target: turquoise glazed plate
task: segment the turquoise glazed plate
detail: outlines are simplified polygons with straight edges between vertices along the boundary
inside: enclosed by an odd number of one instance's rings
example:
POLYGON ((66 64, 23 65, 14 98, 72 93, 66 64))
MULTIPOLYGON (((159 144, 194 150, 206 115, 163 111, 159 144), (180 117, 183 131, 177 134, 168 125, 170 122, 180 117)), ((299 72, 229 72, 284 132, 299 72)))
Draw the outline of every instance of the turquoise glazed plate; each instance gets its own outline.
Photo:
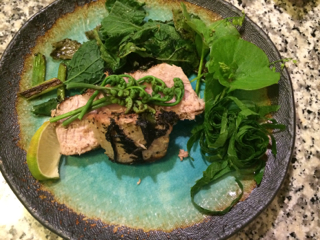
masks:
MULTIPOLYGON (((62 237, 69 239, 226 239, 254 219, 274 198, 285 176, 294 145, 295 125, 295 117, 293 96, 290 78, 286 69, 282 73, 278 88, 268 88, 268 94, 273 102, 278 102, 281 108, 274 117, 288 127, 285 131, 275 134, 278 146, 278 157, 269 156, 264 178, 261 185, 256 189, 252 179, 242 179, 246 192, 245 197, 228 213, 222 216, 211 216, 203 215, 195 209, 190 200, 190 189, 208 165, 202 159, 198 149, 193 150, 194 163, 187 160, 181 161, 178 157, 179 149, 185 149, 194 121, 181 121, 173 128, 166 157, 154 163, 134 165, 123 165, 110 162, 100 149, 78 156, 62 157, 59 169, 60 180, 39 182, 31 176, 26 163, 26 149, 32 136, 47 118, 36 117, 30 113, 31 103, 17 97, 17 92, 28 87, 32 66, 32 55, 37 52, 45 54, 48 60, 47 79, 57 76, 58 63, 50 59, 51 44, 65 38, 70 38, 82 42, 86 40, 84 32, 96 27, 107 13, 104 7, 104 1, 74 0, 58 0, 31 18, 22 28, 9 45, 2 57, 0 64, 0 84, 2 91, 0 106, 0 168, 9 185, 30 213, 45 226, 62 237)), ((198 196, 198 200, 216 210, 223 208, 231 202, 239 189, 232 176, 227 176, 220 182, 198 196)), ((190 10, 209 22, 222 17, 238 16, 242 13, 231 5, 219 0, 199 0, 188 3, 190 10)), ((263 31, 256 26, 250 19, 246 18, 245 23, 241 30, 243 38, 254 43, 264 50, 271 61, 282 59, 273 44, 263 31)), ((180 6, 178 1, 151 1, 146 1, 147 18, 166 21, 172 18, 172 9, 180 6)), ((42 102, 50 95, 34 102, 42 102)))

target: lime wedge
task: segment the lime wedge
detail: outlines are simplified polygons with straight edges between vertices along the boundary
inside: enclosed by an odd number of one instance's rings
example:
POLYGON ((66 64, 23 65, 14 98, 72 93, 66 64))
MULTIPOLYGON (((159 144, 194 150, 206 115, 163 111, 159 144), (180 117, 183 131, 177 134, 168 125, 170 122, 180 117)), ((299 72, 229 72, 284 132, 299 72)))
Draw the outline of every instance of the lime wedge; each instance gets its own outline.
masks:
POLYGON ((54 124, 47 121, 38 129, 32 138, 27 152, 27 164, 32 175, 38 180, 56 179, 59 178, 59 173, 58 168, 61 155, 60 152, 60 146, 56 135, 55 128, 54 124))

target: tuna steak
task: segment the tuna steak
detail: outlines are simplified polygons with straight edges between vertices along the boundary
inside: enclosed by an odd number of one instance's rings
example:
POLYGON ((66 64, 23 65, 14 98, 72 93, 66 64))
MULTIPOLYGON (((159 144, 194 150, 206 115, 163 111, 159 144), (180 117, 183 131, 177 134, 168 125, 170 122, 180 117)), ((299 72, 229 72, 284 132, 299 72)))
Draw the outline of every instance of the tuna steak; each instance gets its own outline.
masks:
MULTIPOLYGON (((169 141, 169 134, 171 133, 173 125, 179 120, 194 120, 195 116, 203 112, 204 108, 204 101, 198 98, 191 85, 187 77, 180 67, 172 66, 164 63, 153 67, 144 72, 140 71, 130 74, 136 79, 149 75, 152 75, 163 80, 169 88, 173 85, 173 78, 178 77, 184 82, 185 92, 183 99, 177 106, 169 107, 155 106, 156 114, 147 113, 139 114, 124 114, 126 108, 115 104, 93 111, 86 115, 84 119, 75 121, 67 127, 63 127, 61 123, 57 123, 56 131, 61 148, 61 154, 68 155, 82 154, 93 149, 100 147, 105 148, 105 154, 113 161, 121 163, 128 163, 150 161, 154 161, 163 157, 166 153, 169 141)), ((52 111, 52 116, 57 116, 73 110, 85 105, 85 104, 92 94, 92 90, 82 95, 77 95, 69 98, 60 104, 56 109, 52 111)), ((149 94, 152 90, 147 87, 146 90, 149 94)))

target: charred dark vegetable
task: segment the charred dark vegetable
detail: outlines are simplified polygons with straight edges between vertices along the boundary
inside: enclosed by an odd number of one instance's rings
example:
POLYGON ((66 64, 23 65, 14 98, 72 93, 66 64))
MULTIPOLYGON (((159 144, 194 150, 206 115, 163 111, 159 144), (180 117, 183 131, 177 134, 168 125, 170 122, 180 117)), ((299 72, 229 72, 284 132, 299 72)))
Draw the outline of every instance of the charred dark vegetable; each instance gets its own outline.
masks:
POLYGON ((40 84, 33 87, 24 91, 20 92, 19 95, 29 100, 37 97, 53 90, 58 88, 62 86, 63 84, 58 78, 54 78, 40 84))
POLYGON ((52 44, 53 48, 53 49, 50 55, 53 59, 58 60, 71 60, 74 54, 79 48, 81 45, 80 43, 74 40, 69 39, 65 39, 63 40, 52 44))
MULTIPOLYGON (((57 88, 57 98, 53 98, 47 101, 33 106, 32 110, 32 114, 33 113, 37 115, 47 116, 51 116, 51 110, 56 108, 58 103, 64 100, 65 96, 65 86, 63 85, 57 88)), ((58 74, 58 79, 62 82, 64 82, 66 77, 66 65, 62 63, 61 63, 59 67, 58 74)), ((52 90, 54 89, 53 87, 52 90)))
POLYGON ((139 125, 143 134, 144 138, 146 141, 145 147, 149 148, 153 141, 158 138, 165 135, 170 125, 172 126, 178 122, 179 121, 179 117, 175 112, 171 112, 163 111, 157 116, 157 120, 153 113, 147 112, 141 113, 138 118, 137 125, 139 125), (162 124, 163 128, 159 128, 155 127, 162 124))

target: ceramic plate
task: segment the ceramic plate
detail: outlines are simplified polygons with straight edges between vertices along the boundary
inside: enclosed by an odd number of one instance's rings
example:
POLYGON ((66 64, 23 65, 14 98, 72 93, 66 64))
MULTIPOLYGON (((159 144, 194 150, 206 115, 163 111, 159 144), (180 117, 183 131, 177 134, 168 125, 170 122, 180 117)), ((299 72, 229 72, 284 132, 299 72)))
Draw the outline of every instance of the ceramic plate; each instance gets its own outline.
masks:
MULTIPOLYGON (((202 175, 207 166, 197 149, 192 153, 196 162, 180 161, 177 156, 180 148, 185 148, 194 122, 181 122, 176 125, 171 135, 168 152, 165 158, 158 162, 142 165, 122 165, 110 162, 100 149, 80 156, 63 157, 60 166, 60 180, 39 182, 32 177, 26 165, 26 149, 33 134, 46 119, 33 116, 30 112, 31 104, 17 97, 17 92, 26 87, 32 66, 32 54, 40 51, 49 57, 51 49, 51 44, 64 38, 71 38, 82 42, 86 40, 84 32, 97 26, 105 14, 104 1, 74 0, 58 0, 31 18, 19 31, 3 54, 0 64, 0 84, 2 93, 0 97, 0 157, 0 169, 11 188, 31 214, 45 226, 62 237, 68 239, 223 239, 229 237, 254 219, 274 198, 285 176, 294 145, 295 125, 295 113, 291 81, 287 71, 282 71, 279 86, 268 88, 267 93, 272 101, 277 103, 282 107, 273 117, 287 126, 286 130, 275 134, 278 148, 277 158, 269 156, 264 177, 260 186, 254 189, 246 200, 237 204, 231 211, 223 216, 207 216, 200 213, 194 208, 190 200, 190 188, 202 175)), ((265 33, 247 17, 241 31, 244 39, 254 43, 265 51, 271 61, 282 59, 277 50, 265 33)), ((204 0, 192 1, 194 11, 208 20, 216 17, 215 12, 223 17, 238 16, 242 13, 231 5, 222 1, 204 0)), ((212 196, 207 196, 211 204, 219 208, 229 201, 228 192, 238 190, 233 180, 231 176, 225 178, 211 190, 212 196)), ((163 20, 168 20, 171 16, 170 7, 178 5, 176 1, 147 1, 148 18, 163 20)), ((57 73, 58 63, 53 61, 48 57, 47 79, 55 77, 57 73)), ((242 179, 249 193, 253 188, 252 179, 242 179)))

